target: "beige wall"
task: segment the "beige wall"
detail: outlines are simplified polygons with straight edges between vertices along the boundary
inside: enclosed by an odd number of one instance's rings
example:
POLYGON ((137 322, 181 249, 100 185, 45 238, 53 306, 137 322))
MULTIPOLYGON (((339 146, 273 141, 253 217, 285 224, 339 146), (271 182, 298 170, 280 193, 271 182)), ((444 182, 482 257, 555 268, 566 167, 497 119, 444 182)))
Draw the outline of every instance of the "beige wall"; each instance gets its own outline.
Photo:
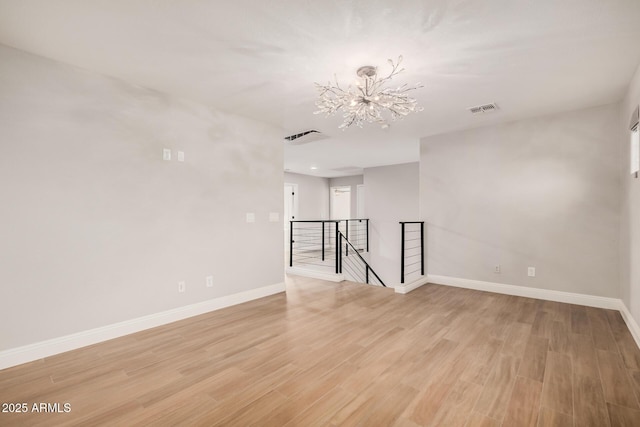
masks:
POLYGON ((298 185, 298 214, 296 219, 303 220, 329 219, 329 178, 324 178, 286 172, 284 175, 284 182, 298 185))
POLYGON ((420 209, 422 218, 427 222, 427 271, 431 274, 618 298, 619 263, 620 155, 618 144, 619 105, 600 107, 430 137, 421 139, 420 168, 420 209), (537 267, 537 278, 527 277, 527 266, 537 267), (500 264, 502 274, 494 274, 494 266, 500 264))
POLYGON ((418 189, 419 175, 419 163, 414 163, 402 164, 364 169, 365 201, 365 217, 370 219, 369 227, 370 249, 368 256, 369 263, 386 285, 392 287, 400 284, 401 234, 400 221, 419 221, 419 193, 418 189))
POLYGON ((636 322, 640 321, 640 178, 633 178, 630 174, 629 129, 629 121, 632 111, 640 102, 640 66, 630 84, 626 97, 622 103, 619 125, 622 157, 620 164, 622 191, 621 225, 620 234, 620 243, 621 263, 620 267, 621 297, 631 312, 636 322))
POLYGON ((269 212, 283 212, 283 150, 280 130, 255 121, 214 111, 206 107, 0 46, 0 284, 0 351, 284 281, 282 222, 268 222, 269 212), (167 162, 160 158, 164 147, 173 149, 174 160, 167 162), (185 163, 175 161, 177 149, 186 152, 185 163), (186 280, 187 292, 177 293, 177 282, 186 280), (205 288, 205 276, 214 276, 214 288, 205 288), (245 222, 247 212, 255 213, 256 223, 245 222))

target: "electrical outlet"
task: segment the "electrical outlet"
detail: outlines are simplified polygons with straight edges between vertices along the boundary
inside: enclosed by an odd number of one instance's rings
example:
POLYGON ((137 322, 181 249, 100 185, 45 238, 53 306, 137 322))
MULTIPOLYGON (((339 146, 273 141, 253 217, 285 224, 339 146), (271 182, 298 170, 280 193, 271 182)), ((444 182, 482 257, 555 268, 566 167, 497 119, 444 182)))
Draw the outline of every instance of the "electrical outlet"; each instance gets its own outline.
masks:
POLYGON ((249 223, 255 223, 255 213, 246 213, 246 222, 249 223))
POLYGON ((164 149, 163 150, 163 160, 168 161, 172 160, 171 159, 171 150, 166 148, 164 149))
POLYGON ((180 281, 179 283, 178 281, 178 292, 180 293, 184 293, 186 290, 186 283, 184 281, 180 281))
POLYGON ((536 268, 534 267, 528 267, 528 277, 535 277, 536 275, 536 268))
POLYGON ((206 287, 213 287, 213 276, 206 276, 206 287))
POLYGON ((185 153, 182 151, 178 151, 177 154, 177 160, 180 162, 184 162, 185 160, 185 153))
POLYGON ((494 273, 498 274, 501 273, 501 267, 500 265, 496 265, 494 268, 494 273))

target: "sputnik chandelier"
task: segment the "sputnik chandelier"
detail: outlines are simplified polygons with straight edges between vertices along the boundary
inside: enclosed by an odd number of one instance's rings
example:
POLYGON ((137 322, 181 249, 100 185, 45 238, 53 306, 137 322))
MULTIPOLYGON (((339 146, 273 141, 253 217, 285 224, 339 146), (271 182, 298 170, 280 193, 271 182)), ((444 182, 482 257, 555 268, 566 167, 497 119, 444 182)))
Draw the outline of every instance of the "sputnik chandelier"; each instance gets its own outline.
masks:
POLYGON ((354 124, 361 128, 365 122, 372 123, 379 123, 382 128, 389 128, 389 121, 383 116, 390 116, 392 121, 402 118, 412 112, 423 111, 422 107, 417 106, 417 100, 406 94, 411 91, 423 87, 420 83, 412 86, 404 84, 396 88, 384 87, 393 77, 401 73, 405 68, 398 69, 402 61, 402 56, 399 56, 396 63, 391 59, 387 59, 393 70, 385 77, 378 77, 376 66, 361 66, 357 71, 358 79, 355 87, 350 85, 344 90, 338 83, 335 76, 335 86, 330 82, 325 85, 314 83, 319 92, 319 97, 316 103, 318 110, 313 114, 325 114, 329 116, 333 115, 339 110, 343 111, 344 122, 338 127, 344 130, 354 124))

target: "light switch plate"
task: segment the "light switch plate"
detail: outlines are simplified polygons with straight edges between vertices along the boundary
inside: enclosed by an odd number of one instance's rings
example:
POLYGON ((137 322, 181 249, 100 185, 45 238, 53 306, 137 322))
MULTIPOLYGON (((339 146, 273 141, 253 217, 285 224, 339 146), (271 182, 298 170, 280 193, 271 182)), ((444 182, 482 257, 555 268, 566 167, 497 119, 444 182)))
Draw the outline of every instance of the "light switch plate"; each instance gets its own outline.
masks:
POLYGON ((163 151, 163 160, 168 161, 172 160, 171 159, 171 150, 166 148, 164 148, 163 151))
POLYGON ((254 223, 255 221, 255 214, 253 213, 247 213, 246 216, 246 222, 249 223, 254 223))
POLYGON ((206 287, 213 287, 213 276, 206 276, 206 287))
POLYGON ((535 277, 536 273, 536 268, 534 267, 528 267, 528 276, 531 277, 535 277))
POLYGON ((177 160, 180 162, 184 162, 185 160, 185 153, 182 151, 178 151, 177 154, 177 160))

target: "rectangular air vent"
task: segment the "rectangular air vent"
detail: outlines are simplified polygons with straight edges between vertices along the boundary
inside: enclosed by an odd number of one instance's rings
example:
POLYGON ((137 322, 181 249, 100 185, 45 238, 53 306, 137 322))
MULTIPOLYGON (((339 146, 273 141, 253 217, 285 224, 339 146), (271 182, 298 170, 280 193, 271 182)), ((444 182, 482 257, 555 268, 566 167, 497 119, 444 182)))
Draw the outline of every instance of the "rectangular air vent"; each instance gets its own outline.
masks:
POLYGON ((468 108, 469 111, 473 114, 478 114, 496 111, 498 108, 497 104, 493 103, 482 105, 468 108))
POLYGON ((303 144, 323 139, 328 138, 327 136, 316 130, 309 130, 307 131, 301 132, 285 137, 284 139, 292 144, 296 145, 303 144))

